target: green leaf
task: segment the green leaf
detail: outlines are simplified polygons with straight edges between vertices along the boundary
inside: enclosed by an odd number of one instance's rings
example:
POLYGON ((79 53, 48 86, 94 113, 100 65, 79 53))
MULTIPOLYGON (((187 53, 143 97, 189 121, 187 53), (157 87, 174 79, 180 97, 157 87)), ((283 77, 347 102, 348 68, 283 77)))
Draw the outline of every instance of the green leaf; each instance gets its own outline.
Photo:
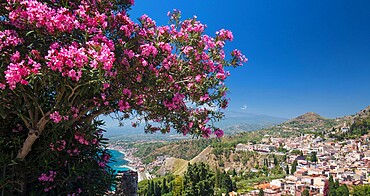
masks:
POLYGON ((34 33, 34 30, 27 32, 25 36, 26 36, 26 37, 32 33, 34 33))

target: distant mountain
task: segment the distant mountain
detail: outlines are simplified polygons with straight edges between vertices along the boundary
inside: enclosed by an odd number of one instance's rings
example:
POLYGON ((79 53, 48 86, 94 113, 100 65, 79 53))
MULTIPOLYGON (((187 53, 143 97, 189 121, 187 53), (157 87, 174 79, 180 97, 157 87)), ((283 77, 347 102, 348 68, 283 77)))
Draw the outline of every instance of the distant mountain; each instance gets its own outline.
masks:
POLYGON ((256 114, 240 111, 228 111, 226 112, 225 113, 225 119, 224 119, 217 125, 219 126, 224 130, 226 134, 233 134, 242 132, 251 131, 257 130, 270 127, 281 123, 288 120, 284 118, 265 115, 260 114, 256 114))
POLYGON ((351 134, 359 135, 367 133, 367 128, 370 128, 370 105, 364 109, 353 115, 346 116, 333 119, 323 117, 318 114, 313 112, 309 112, 287 121, 279 125, 273 126, 271 130, 274 130, 276 134, 287 133, 295 133, 298 131, 318 131, 322 132, 331 133, 334 131, 338 134, 346 133, 351 134), (350 130, 350 132, 347 131, 350 130))
MULTIPOLYGON (((288 119, 283 118, 265 115, 249 113, 241 111, 225 111, 225 118, 219 122, 215 125, 223 129, 226 134, 232 134, 244 132, 257 130, 270 127, 282 123, 288 119)), ((117 122, 115 122, 109 119, 105 119, 108 126, 104 127, 107 131, 106 136, 113 138, 120 138, 133 140, 138 139, 163 139, 167 140, 178 139, 185 139, 183 135, 178 134, 174 131, 168 134, 162 134, 158 133, 154 134, 145 134, 142 127, 134 128, 131 127, 129 122, 125 123, 126 125, 122 127, 116 126, 117 122)))

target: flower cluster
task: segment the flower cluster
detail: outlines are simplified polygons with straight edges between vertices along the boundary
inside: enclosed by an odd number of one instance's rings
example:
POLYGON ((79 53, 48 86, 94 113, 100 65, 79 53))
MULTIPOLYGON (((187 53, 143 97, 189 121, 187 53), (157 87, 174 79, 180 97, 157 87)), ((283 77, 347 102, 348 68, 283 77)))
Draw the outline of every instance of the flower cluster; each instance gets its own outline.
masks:
POLYGON ((111 157, 109 154, 103 154, 102 157, 102 161, 99 161, 97 162, 100 167, 104 168, 109 161, 111 157))
POLYGON ((55 112, 51 113, 49 117, 50 119, 51 120, 56 123, 59 123, 63 120, 68 120, 69 118, 68 116, 64 116, 60 115, 61 114, 57 111, 53 111, 55 112))
MULTIPOLYGON (((43 173, 39 176, 38 180, 44 184, 48 182, 54 182, 55 178, 57 174, 57 172, 55 171, 50 170, 48 174, 47 173, 43 173)), ((44 188, 44 192, 48 192, 52 189, 56 187, 54 184, 53 186, 51 186, 44 188)))
POLYGON ((102 28, 106 28, 108 24, 107 21, 107 17, 105 13, 93 12, 91 9, 91 4, 90 6, 87 2, 83 2, 78 8, 75 12, 80 20, 81 21, 79 27, 82 30, 92 34, 95 33, 100 32, 101 27, 102 28))
POLYGON ((74 156, 79 155, 81 151, 77 148, 72 149, 74 150, 67 150, 68 155, 70 156, 74 156))
POLYGON ((30 74, 30 71, 26 65, 25 66, 25 61, 22 61, 18 63, 11 63, 8 65, 8 69, 4 72, 5 74, 6 81, 9 85, 10 90, 11 89, 15 89, 17 84, 17 83, 21 83, 23 85, 27 85, 28 83, 28 81, 24 79, 30 74))
POLYGON ((217 30, 216 35, 217 35, 219 39, 224 40, 222 41, 227 40, 232 41, 233 39, 233 35, 231 31, 223 29, 222 29, 218 31, 217 30))
POLYGON ((64 140, 59 140, 54 144, 55 143, 50 143, 50 145, 49 145, 51 150, 54 151, 63 151, 61 150, 65 149, 66 145, 66 141, 64 140))
POLYGON ((99 35, 94 37, 91 41, 87 42, 88 50, 87 52, 92 59, 94 59, 90 62, 90 66, 95 69, 98 68, 98 65, 101 65, 103 69, 109 73, 111 73, 115 59, 113 51, 114 51, 114 46, 113 42, 102 35, 99 35))
POLYGON ((52 33, 56 31, 67 32, 71 32, 75 28, 79 28, 79 23, 75 16, 70 13, 68 9, 62 7, 58 9, 54 9, 50 7, 48 7, 46 3, 42 3, 36 0, 27 0, 25 1, 21 1, 20 4, 21 6, 16 7, 17 3, 11 4, 13 6, 8 8, 12 10, 9 14, 9 18, 12 25, 16 26, 18 28, 24 28, 29 25, 35 26, 37 28, 45 28, 48 32, 52 33))
POLYGON ((248 61, 248 60, 239 50, 235 49, 236 50, 233 50, 231 54, 233 55, 231 56, 234 56, 237 60, 239 63, 237 64, 241 66, 242 65, 244 65, 242 64, 248 61))
MULTIPOLYGON (((37 74, 41 68, 41 64, 36 61, 30 57, 28 55, 26 59, 27 60, 23 60, 22 61, 21 56, 19 51, 15 51, 10 57, 11 62, 8 66, 4 73, 5 73, 5 76, 6 82, 9 86, 10 89, 15 89, 17 84, 19 83, 23 85, 28 85, 28 81, 25 79, 31 74, 37 74)), ((1 89, 5 89, 6 85, 0 83, 0 87, 1 89)))
POLYGON ((17 46, 19 44, 23 43, 23 41, 22 39, 18 37, 17 33, 13 30, 7 30, 3 31, 0 31, 0 51, 4 50, 2 49, 8 46, 17 46))
POLYGON ((76 140, 81 144, 85 145, 89 145, 90 143, 85 137, 85 135, 81 133, 77 132, 76 132, 74 136, 75 140, 76 140))
POLYGON ((177 93, 176 93, 173 98, 169 101, 167 101, 165 100, 163 104, 169 109, 167 110, 175 110, 179 109, 185 105, 184 100, 185 96, 183 94, 177 93))
POLYGON ((124 13, 118 13, 115 18, 114 26, 118 25, 119 30, 122 31, 124 36, 127 37, 131 37, 131 36, 134 32, 136 26, 134 22, 124 13))
POLYGON ((54 182, 54 180, 57 174, 55 171, 49 171, 49 172, 47 175, 46 173, 42 173, 38 179, 39 181, 44 182, 54 182))
POLYGON ((82 76, 82 72, 81 70, 86 63, 87 65, 88 59, 86 53, 86 49, 82 47, 79 47, 77 43, 73 43, 67 47, 60 47, 58 43, 54 43, 50 48, 48 55, 44 58, 48 61, 46 65, 54 71, 58 71, 62 73, 63 76, 68 76, 74 81, 78 81, 82 76))

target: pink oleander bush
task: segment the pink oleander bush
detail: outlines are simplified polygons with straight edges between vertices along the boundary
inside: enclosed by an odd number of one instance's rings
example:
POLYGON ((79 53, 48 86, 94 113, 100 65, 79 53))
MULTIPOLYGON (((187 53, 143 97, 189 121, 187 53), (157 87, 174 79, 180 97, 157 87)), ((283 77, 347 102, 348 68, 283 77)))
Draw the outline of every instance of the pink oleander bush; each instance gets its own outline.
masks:
MULTIPOLYGON (((219 121, 223 116, 222 110, 228 106, 227 89, 224 82, 230 74, 225 68, 229 66, 238 67, 248 60, 238 49, 227 53, 224 49, 226 42, 234 40, 231 31, 221 29, 212 36, 205 34, 206 26, 195 18, 181 20, 181 13, 176 10, 168 13, 170 24, 166 26, 159 26, 147 14, 140 17, 137 22, 133 21, 127 13, 135 1, 129 0, 108 1, 104 0, 63 1, 55 0, 46 1, 28 0, 7 0, 0 2, 0 117, 5 123, 11 118, 18 122, 7 127, 2 131, 22 130, 11 136, 17 139, 17 145, 12 146, 12 155, 7 157, 20 165, 29 168, 31 164, 41 164, 42 171, 32 171, 31 179, 54 179, 54 181, 46 180, 35 187, 47 192, 61 189, 55 182, 63 173, 61 168, 50 168, 45 153, 55 153, 55 160, 67 160, 67 157, 90 156, 85 160, 92 160, 92 152, 100 154, 104 158, 95 161, 96 166, 102 169, 106 168, 107 155, 94 150, 102 148, 101 144, 92 132, 84 132, 86 127, 93 125, 97 116, 112 114, 119 120, 132 119, 132 126, 143 124, 145 131, 150 133, 158 131, 165 133, 174 131, 185 135, 189 134, 207 138, 211 136, 222 137, 224 131, 214 126, 214 122, 219 121), (35 158, 41 162, 33 162, 35 158)), ((70 185, 78 190, 75 194, 83 193, 87 188, 70 185)), ((31 186, 22 186, 21 192, 27 191, 31 186)), ((25 180, 18 183, 25 184, 33 182, 25 180)), ((10 183, 5 180, 0 183, 10 183)))

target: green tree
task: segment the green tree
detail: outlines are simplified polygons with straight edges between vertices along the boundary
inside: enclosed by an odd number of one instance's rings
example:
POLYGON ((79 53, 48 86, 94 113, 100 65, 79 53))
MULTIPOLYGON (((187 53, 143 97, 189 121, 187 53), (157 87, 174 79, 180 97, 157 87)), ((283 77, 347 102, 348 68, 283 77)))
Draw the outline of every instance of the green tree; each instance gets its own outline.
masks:
POLYGON ((309 190, 307 188, 302 192, 302 196, 310 196, 309 190))
POLYGON ((155 194, 153 195, 157 196, 161 196, 161 188, 158 181, 157 184, 155 181, 154 185, 155 189, 154 187, 154 192, 155 194))
POLYGON ((173 196, 181 196, 183 195, 184 185, 183 186, 184 181, 183 177, 179 176, 176 176, 173 182, 173 186, 172 190, 173 196))
POLYGON ((349 190, 347 186, 345 185, 340 185, 336 190, 336 195, 341 196, 349 196, 349 190))
POLYGON ((336 190, 338 187, 338 186, 334 179, 332 175, 330 175, 329 178, 329 196, 334 196, 338 195, 336 194, 336 190))
POLYGON ((220 188, 221 182, 221 178, 222 176, 220 171, 219 168, 216 168, 215 175, 215 187, 216 187, 220 188))
POLYGON ((235 176, 233 177, 237 176, 237 173, 234 167, 232 174, 232 176, 235 176))
POLYGON ((317 156, 317 152, 312 152, 310 156, 310 161, 313 162, 317 162, 318 160, 317 156))
POLYGON ((163 196, 164 194, 169 192, 166 181, 166 178, 163 178, 162 182, 161 193, 163 196))
POLYGON ((225 190, 226 193, 228 193, 232 191, 233 191, 233 184, 231 179, 229 175, 224 171, 221 175, 221 181, 220 186, 221 190, 225 190))
POLYGON ((298 163, 297 164, 297 160, 294 160, 292 164, 291 170, 291 174, 294 174, 296 172, 298 163))
POLYGON ((291 151, 291 154, 294 155, 300 155, 301 153, 301 151, 297 149, 295 149, 291 151))
POLYGON ((277 156, 273 156, 273 161, 274 165, 278 165, 278 161, 276 157, 277 156))
POLYGON ((353 196, 366 196, 370 195, 370 185, 360 185, 358 186, 354 186, 353 189, 353 196))
POLYGON ((152 181, 148 181, 148 183, 146 195, 148 196, 152 196, 153 194, 151 182, 152 181))
POLYGON ((188 167, 188 168, 184 175, 184 195, 194 196, 199 195, 213 195, 214 191, 214 180, 213 173, 210 171, 209 166, 204 163, 194 164, 190 164, 189 162, 188 167))
POLYGON ((148 185, 147 196, 151 196, 155 195, 155 189, 154 191, 155 188, 153 180, 149 180, 151 181, 148 181, 148 185))
POLYGON ((264 192, 263 189, 259 189, 259 191, 258 196, 264 196, 264 192))

